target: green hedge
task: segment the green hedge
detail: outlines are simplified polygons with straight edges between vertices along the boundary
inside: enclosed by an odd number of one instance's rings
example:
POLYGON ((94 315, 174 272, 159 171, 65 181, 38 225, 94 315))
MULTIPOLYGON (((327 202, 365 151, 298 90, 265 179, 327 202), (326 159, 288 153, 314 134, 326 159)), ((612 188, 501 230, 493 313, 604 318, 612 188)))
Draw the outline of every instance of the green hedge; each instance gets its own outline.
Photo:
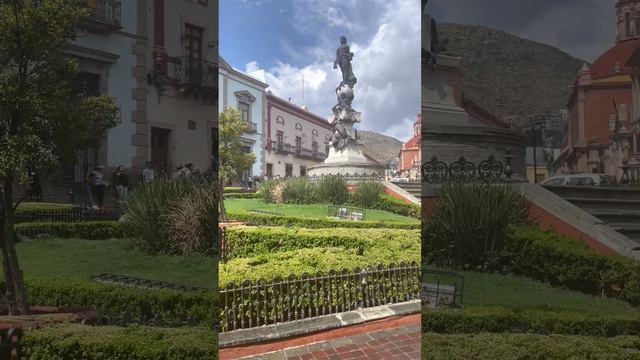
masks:
POLYGON ((429 332, 455 334, 478 333, 488 332, 495 333, 525 333, 579 335, 609 337, 623 335, 640 335, 640 317, 619 316, 615 317, 566 311, 550 311, 529 309, 518 311, 501 307, 466 306, 461 309, 454 309, 424 310, 422 316, 422 332, 429 332))
POLYGON ((123 313, 142 319, 149 319, 158 318, 167 322, 176 322, 189 318, 196 318, 201 319, 203 324, 213 326, 213 310, 217 303, 216 293, 210 292, 203 293, 191 292, 186 292, 164 289, 143 289, 106 284, 95 283, 88 280, 69 278, 42 278, 26 277, 26 284, 29 302, 36 305, 99 309, 105 316, 119 316, 123 313))
MULTIPOLYGON (((626 257, 601 254, 596 252, 580 241, 571 240, 550 230, 542 230, 537 226, 513 228, 508 236, 507 244, 499 259, 487 266, 487 263, 468 264, 468 270, 480 266, 487 271, 523 276, 559 287, 563 287, 595 296, 603 296, 621 299, 633 305, 640 305, 640 263, 626 257)), ((447 259, 443 259, 441 253, 427 251, 426 255, 432 265, 446 265, 447 259)))
POLYGON ((55 203, 37 202, 24 202, 19 204, 16 210, 16 214, 27 213, 39 212, 44 211, 53 211, 57 212, 64 211, 71 211, 73 208, 72 204, 55 203))
POLYGON ((251 192, 232 192, 228 193, 224 192, 224 198, 227 199, 235 198, 246 199, 258 199, 262 197, 259 193, 251 192))
POLYGON ((309 228, 382 228, 405 229, 420 229, 420 223, 411 224, 407 223, 391 221, 371 221, 367 220, 361 221, 322 219, 305 218, 289 216, 270 215, 244 212, 233 212, 229 211, 227 216, 231 219, 246 222, 252 225, 259 226, 285 226, 289 227, 294 226, 309 228))
POLYGON ((92 222, 88 222, 66 223, 60 222, 22 223, 16 224, 16 231, 20 233, 25 233, 31 231, 46 231, 50 236, 60 238, 74 238, 96 240, 100 240, 114 238, 121 238, 125 236, 125 229, 122 223, 115 221, 96 221, 92 222))
POLYGON ((75 359, 98 360, 166 360, 180 359, 191 360, 218 359, 217 335, 214 331, 203 328, 155 328, 134 326, 125 328, 108 326, 89 326, 68 324, 26 331, 22 342, 30 360, 52 360, 75 359))
POLYGON ((640 263, 625 257, 600 254, 587 247, 584 243, 568 239, 563 236, 548 230, 544 231, 536 227, 514 229, 513 242, 508 268, 511 273, 528 277, 557 286, 561 286, 574 290, 598 296, 604 296, 622 299, 633 305, 640 305, 640 263))
POLYGON ((236 226, 227 228, 226 239, 229 250, 228 257, 242 257, 307 248, 316 248, 337 247, 349 249, 357 249, 360 254, 375 246, 392 248, 401 242, 411 239, 417 244, 419 243, 419 234, 414 230, 390 229, 360 229, 356 231, 348 228, 316 229, 281 227, 256 227, 236 226))
POLYGON ((554 335, 550 336, 527 334, 494 334, 456 335, 425 333, 422 337, 422 360, 446 359, 451 360, 497 360, 565 360, 600 359, 605 360, 640 359, 640 338, 633 336, 606 338, 562 335, 554 335))
POLYGON ((421 206, 419 205, 407 204, 401 200, 395 198, 391 196, 386 194, 380 195, 377 203, 373 206, 375 209, 382 210, 401 215, 414 218, 421 219, 421 206))

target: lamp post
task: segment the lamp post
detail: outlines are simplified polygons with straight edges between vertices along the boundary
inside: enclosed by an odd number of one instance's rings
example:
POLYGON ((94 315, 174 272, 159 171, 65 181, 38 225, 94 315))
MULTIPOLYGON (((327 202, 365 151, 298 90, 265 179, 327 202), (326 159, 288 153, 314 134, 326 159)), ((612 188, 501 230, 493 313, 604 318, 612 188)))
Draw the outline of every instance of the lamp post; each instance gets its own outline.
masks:
POLYGON ((530 116, 528 120, 530 127, 532 135, 533 146, 534 178, 534 183, 538 183, 537 170, 537 141, 536 132, 539 128, 543 131, 542 136, 543 141, 544 139, 544 135, 545 123, 548 116, 546 115, 537 115, 535 116, 530 116))

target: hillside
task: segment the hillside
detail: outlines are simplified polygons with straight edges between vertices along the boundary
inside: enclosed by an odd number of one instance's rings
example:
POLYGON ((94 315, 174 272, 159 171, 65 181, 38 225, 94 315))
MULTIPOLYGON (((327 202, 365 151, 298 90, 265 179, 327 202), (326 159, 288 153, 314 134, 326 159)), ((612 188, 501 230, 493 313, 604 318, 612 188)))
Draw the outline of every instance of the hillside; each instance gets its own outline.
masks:
POLYGON ((452 24, 438 24, 441 39, 449 39, 448 53, 462 57, 463 64, 461 84, 466 94, 477 103, 505 118, 519 116, 510 120, 516 123, 523 123, 523 115, 547 113, 565 108, 571 91, 570 87, 574 82, 580 69, 585 62, 551 46, 524 39, 501 31, 479 26, 452 24))
POLYGON ((372 157, 383 164, 398 156, 399 153, 402 146, 402 142, 392 137, 374 132, 370 131, 358 131, 359 141, 365 148, 365 152, 372 157))

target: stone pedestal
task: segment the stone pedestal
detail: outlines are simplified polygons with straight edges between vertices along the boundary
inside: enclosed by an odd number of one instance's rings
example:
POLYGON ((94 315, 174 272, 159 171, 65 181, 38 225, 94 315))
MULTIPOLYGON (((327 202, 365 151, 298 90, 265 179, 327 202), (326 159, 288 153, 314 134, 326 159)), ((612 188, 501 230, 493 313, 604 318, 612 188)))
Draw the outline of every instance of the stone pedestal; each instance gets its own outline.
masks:
POLYGON ((507 128, 489 126, 471 118, 467 112, 456 103, 453 81, 457 75, 461 63, 460 58, 436 54, 437 65, 434 71, 425 67, 422 72, 422 161, 428 161, 434 157, 448 164, 458 160, 463 156, 469 161, 476 165, 493 155, 497 161, 504 162, 506 151, 509 147, 514 157, 512 163, 515 178, 526 179, 525 151, 526 141, 524 134, 507 128))
POLYGON ((380 177, 384 166, 373 163, 367 159, 364 155, 360 145, 353 143, 349 143, 344 148, 337 150, 331 146, 328 156, 323 163, 309 168, 307 173, 311 177, 316 177, 330 175, 336 175, 362 177, 380 177))

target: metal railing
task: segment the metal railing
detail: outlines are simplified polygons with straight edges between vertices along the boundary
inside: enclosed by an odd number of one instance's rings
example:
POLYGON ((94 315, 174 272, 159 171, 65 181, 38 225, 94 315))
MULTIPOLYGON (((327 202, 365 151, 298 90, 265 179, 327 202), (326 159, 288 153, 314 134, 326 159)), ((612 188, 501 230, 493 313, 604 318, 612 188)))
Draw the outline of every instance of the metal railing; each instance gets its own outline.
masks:
POLYGON ((349 219, 357 221, 365 220, 366 209, 341 205, 329 205, 327 211, 327 217, 336 217, 342 219, 349 219))
POLYGON ((318 152, 318 150, 303 148, 301 147, 299 148, 291 144, 285 143, 279 143, 276 141, 270 141, 267 149, 275 151, 276 153, 285 154, 291 154, 297 157, 318 160, 322 161, 327 158, 327 154, 318 152))
POLYGON ((277 277, 270 281, 262 279, 255 281, 246 280, 239 283, 228 283, 224 289, 220 289, 221 331, 230 331, 298 320, 366 308, 420 299, 420 276, 421 268, 413 262, 377 266, 338 271, 332 270, 327 273, 320 272, 314 275, 305 273, 299 276, 292 274, 285 278, 277 277))
POLYGON ((16 223, 33 222, 65 222, 69 223, 87 221, 99 221, 118 220, 122 214, 122 210, 103 209, 105 210, 95 210, 85 209, 81 207, 73 207, 72 209, 66 210, 41 210, 20 212, 16 214, 16 223))
POLYGON ((449 181, 477 181, 494 182, 506 180, 510 180, 514 172, 512 168, 512 160, 514 156, 511 154, 511 150, 507 150, 504 164, 496 159, 493 155, 476 165, 462 156, 456 161, 449 164, 439 160, 436 156, 433 156, 430 161, 423 163, 422 168, 422 178, 424 182, 432 184, 437 184, 449 181))
POLYGON ((245 122, 245 131, 249 133, 256 133, 257 131, 257 123, 255 122, 245 122))
POLYGON ((423 270, 423 282, 421 288, 421 299, 424 306, 432 308, 447 307, 457 307, 462 306, 464 285, 464 276, 455 273, 433 270, 423 270))
POLYGON ((217 80, 218 74, 217 67, 215 63, 192 57, 185 56, 174 57, 175 65, 175 70, 174 77, 178 82, 208 87, 213 88, 217 88, 217 80))
POLYGON ((114 0, 89 0, 88 2, 91 13, 97 18, 104 21, 112 24, 116 26, 121 26, 121 16, 122 6, 120 1, 114 0))

